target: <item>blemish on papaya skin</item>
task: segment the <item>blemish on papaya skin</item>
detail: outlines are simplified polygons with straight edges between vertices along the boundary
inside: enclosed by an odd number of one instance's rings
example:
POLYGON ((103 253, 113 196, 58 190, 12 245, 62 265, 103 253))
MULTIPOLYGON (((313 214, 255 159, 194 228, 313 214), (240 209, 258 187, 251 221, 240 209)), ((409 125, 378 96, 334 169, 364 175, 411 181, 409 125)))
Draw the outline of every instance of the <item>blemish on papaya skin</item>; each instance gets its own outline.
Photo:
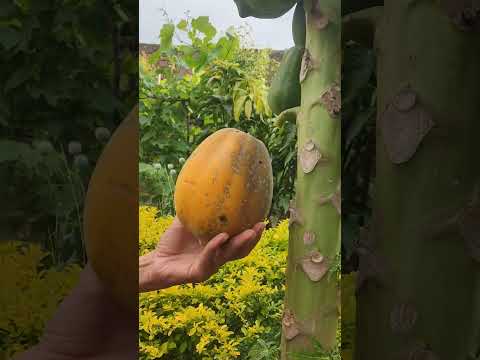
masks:
POLYGON ((192 180, 188 179, 186 179, 183 181, 186 185, 187 184, 194 186, 196 185, 196 182, 192 180))
POLYGON ((228 224, 228 219, 226 215, 223 214, 218 217, 218 218, 221 224, 224 225, 228 224))

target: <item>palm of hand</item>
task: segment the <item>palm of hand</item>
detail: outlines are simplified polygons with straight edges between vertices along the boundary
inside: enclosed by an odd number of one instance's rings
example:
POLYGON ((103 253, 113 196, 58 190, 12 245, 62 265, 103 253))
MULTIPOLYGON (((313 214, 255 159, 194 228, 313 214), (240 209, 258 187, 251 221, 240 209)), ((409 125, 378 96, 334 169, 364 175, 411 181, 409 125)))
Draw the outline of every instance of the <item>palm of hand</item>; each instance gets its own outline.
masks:
POLYGON ((265 226, 263 223, 258 223, 251 229, 246 230, 237 236, 230 238, 224 233, 217 235, 204 246, 175 218, 172 224, 162 237, 155 250, 140 258, 140 272, 145 281, 140 291, 149 291, 189 282, 195 283, 204 281, 216 272, 226 262, 238 259, 247 256, 257 243, 265 226))

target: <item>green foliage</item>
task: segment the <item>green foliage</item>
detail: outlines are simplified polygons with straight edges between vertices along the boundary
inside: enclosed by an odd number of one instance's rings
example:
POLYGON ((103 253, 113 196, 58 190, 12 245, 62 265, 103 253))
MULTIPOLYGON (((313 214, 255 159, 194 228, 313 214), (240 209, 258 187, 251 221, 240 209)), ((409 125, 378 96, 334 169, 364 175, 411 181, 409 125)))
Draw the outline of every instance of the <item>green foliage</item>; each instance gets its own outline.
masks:
MULTIPOLYGON (((248 354, 248 360, 277 360, 280 355, 280 350, 278 346, 279 341, 266 341, 259 337, 256 344, 252 346, 248 354)), ((276 338, 280 338, 280 333, 274 337, 276 338)))
MULTIPOLYGON (((274 222, 286 215, 289 201, 292 195, 296 160, 295 154, 296 130, 294 125, 279 128, 275 126, 270 109, 266 101, 267 89, 266 79, 271 70, 272 62, 269 51, 239 48, 241 36, 233 30, 215 40, 211 37, 215 32, 204 17, 179 21, 173 34, 164 27, 172 24, 165 25, 160 32, 167 34, 164 43, 169 45, 169 50, 160 50, 148 58, 140 58, 140 122, 141 126, 140 157, 142 163, 154 165, 178 164, 178 158, 187 158, 198 144, 215 131, 225 127, 233 127, 249 133, 263 141, 271 153, 274 175, 274 201, 271 214, 274 222), (200 54, 195 62, 184 60, 192 51, 200 54), (170 40, 176 37, 189 39, 175 46, 170 40), (161 59, 166 65, 162 67, 156 65, 161 59), (203 54, 208 53, 207 59, 203 54)), ((153 177, 149 167, 142 164, 141 193, 157 195, 153 198, 141 197, 142 202, 158 206, 163 214, 173 214, 173 209, 165 205, 173 202, 165 199, 171 194, 169 185, 155 183, 154 178, 160 181, 169 180, 159 172, 153 177)))
POLYGON ((37 343, 46 323, 51 317, 62 299, 71 289, 77 281, 81 268, 73 263, 68 263, 61 267, 53 266, 56 262, 52 254, 47 252, 37 245, 16 241, 0 242, 0 262, 2 266, 2 272, 0 272, 0 314, 0 359, 9 358, 16 353, 21 352, 37 343))
POLYGON ((49 1, 10 1, 2 4, 0 14, 0 83, 3 87, 0 102, 0 173, 2 206, 0 220, 11 226, 0 233, 0 239, 12 236, 39 241, 52 250, 60 261, 65 261, 74 255, 79 257, 82 253, 81 220, 83 192, 91 171, 101 150, 105 136, 99 141, 96 136, 96 129, 103 128, 111 133, 136 100, 137 61, 121 36, 136 31, 136 19, 129 16, 136 13, 138 4, 131 1, 116 2, 70 1, 53 0, 49 1), (83 148, 81 154, 66 153, 70 141, 79 142, 83 148), (57 248, 69 249, 58 253, 57 248), (112 41, 115 35, 118 41, 112 41))
POLYGON ((142 204, 154 206, 159 209, 160 214, 175 214, 173 199, 176 178, 183 163, 184 159, 180 157, 180 161, 175 164, 168 164, 165 166, 159 163, 155 163, 152 165, 144 163, 139 163, 139 182, 140 186, 139 191, 139 200, 142 204))
MULTIPOLYGON (((56 151, 51 143, 47 141, 38 141, 31 144, 24 142, 4 140, 0 142, 0 150, 3 149, 0 164, 0 172, 3 176, 8 187, 5 192, 8 197, 16 197, 16 201, 7 215, 16 227, 16 237, 20 239, 35 239, 48 248, 57 263, 62 263, 71 259, 84 260, 84 248, 81 240, 82 234, 81 219, 87 179, 87 175, 91 168, 89 164, 78 162, 78 154, 68 154, 60 150, 56 151), (50 231, 46 233, 35 233, 34 228, 42 225, 50 231), (15 181, 15 187, 13 187, 10 181, 15 181), (24 198, 18 195, 25 193, 24 198), (36 194, 30 195, 34 189, 36 194)), ((6 207, 11 204, 4 202, 4 212, 6 207)))
POLYGON ((294 46, 286 51, 283 57, 279 68, 273 80, 268 93, 268 103, 274 113, 279 114, 285 110, 299 106, 301 101, 300 71, 304 49, 299 47, 294 46))
MULTIPOLYGON (((257 246, 248 257, 226 264, 206 282, 194 286, 183 285, 140 295, 140 359, 150 359, 161 358, 178 360, 251 358, 257 354, 265 359, 274 359, 279 350, 288 238, 288 221, 284 220, 276 227, 265 231, 257 246)), ((161 235, 172 221, 172 217, 162 218, 156 217, 158 209, 150 207, 140 207, 140 253, 143 254, 154 249, 161 235)))

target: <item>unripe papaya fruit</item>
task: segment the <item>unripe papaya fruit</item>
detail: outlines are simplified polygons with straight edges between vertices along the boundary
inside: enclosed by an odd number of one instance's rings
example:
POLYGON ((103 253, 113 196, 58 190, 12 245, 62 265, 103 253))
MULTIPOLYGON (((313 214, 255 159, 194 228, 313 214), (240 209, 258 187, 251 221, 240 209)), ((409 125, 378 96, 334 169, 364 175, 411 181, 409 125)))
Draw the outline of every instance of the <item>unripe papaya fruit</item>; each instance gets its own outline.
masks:
POLYGON ((272 81, 267 98, 269 106, 275 114, 279 114, 283 111, 300 105, 301 96, 300 77, 300 72, 302 59, 304 48, 296 47, 292 47, 286 51, 283 57, 279 68, 272 81))
POLYGON ((182 223, 201 243, 205 243, 220 233, 224 232, 234 236, 260 222, 265 220, 268 215, 272 201, 273 181, 271 161, 267 148, 261 141, 252 136, 237 129, 226 128, 217 131, 208 137, 200 144, 186 161, 177 178, 174 197, 176 213, 182 223))
POLYGON ((294 43, 296 47, 304 48, 306 40, 306 18, 305 11, 303 5, 303 1, 299 1, 296 6, 293 17, 292 24, 292 32, 294 43))
POLYGON ((138 176, 138 134, 139 130, 138 109, 137 105, 115 131, 103 151, 97 162, 88 187, 84 211, 84 234, 88 259, 92 267, 107 289, 120 304, 133 311, 138 310, 138 176))
POLYGON ((257 18, 270 19, 277 18, 283 15, 289 11, 295 4, 298 0, 234 0, 237 6, 239 12, 239 16, 243 18, 251 16, 257 18))

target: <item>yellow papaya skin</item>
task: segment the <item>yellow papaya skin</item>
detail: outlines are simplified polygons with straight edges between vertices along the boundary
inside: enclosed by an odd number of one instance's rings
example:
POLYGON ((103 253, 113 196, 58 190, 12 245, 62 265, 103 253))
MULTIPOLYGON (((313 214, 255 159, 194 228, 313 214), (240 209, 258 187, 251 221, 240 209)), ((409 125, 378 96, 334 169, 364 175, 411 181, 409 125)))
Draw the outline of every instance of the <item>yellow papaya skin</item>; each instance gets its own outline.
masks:
POLYGON ((131 311, 137 311, 138 307, 138 136, 139 130, 138 107, 135 107, 123 122, 118 127, 107 144, 97 162, 88 187, 84 211, 84 234, 88 259, 97 275, 116 301, 131 311))
POLYGON ((226 128, 218 131, 208 137, 198 146, 185 163, 177 179, 174 198, 176 213, 182 223, 201 243, 205 243, 218 234, 224 232, 232 236, 252 227, 257 223, 265 220, 269 213, 272 199, 273 183, 271 160, 266 147, 261 141, 248 134, 236 129, 226 128))

